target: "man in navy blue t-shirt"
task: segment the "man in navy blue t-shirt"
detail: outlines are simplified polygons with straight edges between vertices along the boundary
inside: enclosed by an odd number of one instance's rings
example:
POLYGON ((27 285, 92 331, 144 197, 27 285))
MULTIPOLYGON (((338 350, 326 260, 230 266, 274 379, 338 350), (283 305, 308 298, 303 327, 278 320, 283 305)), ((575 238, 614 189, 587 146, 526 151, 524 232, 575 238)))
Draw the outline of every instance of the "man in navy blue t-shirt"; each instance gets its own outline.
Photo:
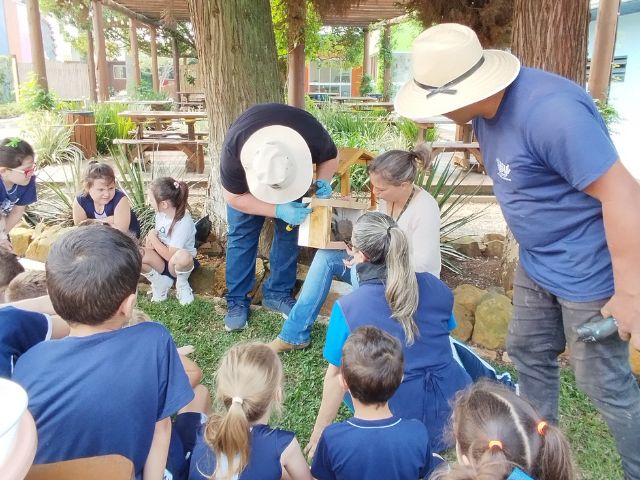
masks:
POLYGON ((471 120, 503 214, 520 247, 520 261, 513 285, 514 314, 509 328, 508 351, 519 371, 520 391, 532 401, 547 420, 558 422, 559 356, 567 344, 578 385, 588 394, 608 424, 616 440, 626 477, 640 480, 640 390, 629 369, 627 340, 640 349, 640 223, 640 187, 621 163, 593 101, 581 87, 564 78, 537 69, 521 68, 517 58, 504 51, 482 50, 474 31, 461 25, 445 24, 432 27, 416 38, 413 47, 413 79, 402 88, 395 102, 398 113, 418 121, 441 113, 461 125, 471 120), (588 345, 578 339, 577 328, 592 319, 612 316, 617 320, 619 334, 588 345))
POLYGON ((301 109, 277 103, 253 105, 238 117, 227 131, 222 148, 220 163, 220 177, 227 206, 228 237, 227 242, 226 275, 228 312, 224 319, 226 330, 242 330, 247 324, 250 300, 249 295, 255 286, 255 264, 259 238, 265 217, 275 218, 275 231, 270 253, 270 277, 262 284, 263 305, 287 315, 295 303, 291 293, 295 283, 298 251, 298 227, 311 211, 299 201, 311 187, 314 163, 316 167, 315 195, 320 198, 329 198, 332 192, 330 182, 337 166, 337 149, 328 132, 311 114, 301 109))

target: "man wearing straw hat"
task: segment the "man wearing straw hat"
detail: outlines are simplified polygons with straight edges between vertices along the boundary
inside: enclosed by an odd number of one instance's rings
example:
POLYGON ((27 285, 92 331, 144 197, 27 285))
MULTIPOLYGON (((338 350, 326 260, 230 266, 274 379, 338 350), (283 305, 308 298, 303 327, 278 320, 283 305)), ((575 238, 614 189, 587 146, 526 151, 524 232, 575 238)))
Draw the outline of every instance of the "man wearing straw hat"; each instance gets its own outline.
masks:
POLYGON ((224 319, 227 331, 244 329, 247 324, 250 300, 249 294, 255 286, 255 263, 260 233, 266 216, 275 218, 275 231, 270 253, 270 277, 262 284, 263 306, 288 314, 295 302, 291 295, 296 279, 298 248, 298 226, 311 211, 298 200, 310 189, 313 178, 313 164, 316 164, 315 196, 328 199, 332 192, 330 181, 337 167, 337 149, 328 132, 311 114, 303 110, 282 104, 271 103, 252 106, 237 118, 227 133, 222 147, 220 175, 227 207, 228 234, 226 264, 226 275, 228 312, 224 319))
POLYGON ((559 386, 558 356, 567 344, 579 387, 587 393, 608 424, 616 440, 627 479, 640 479, 640 390, 629 369, 627 340, 640 349, 640 208, 640 187, 621 163, 593 101, 581 86, 549 72, 521 67, 516 57, 504 51, 483 50, 473 30, 459 24, 441 24, 426 30, 414 41, 412 55, 413 79, 403 86, 395 101, 396 112, 417 121, 441 114, 462 125, 472 119, 487 171, 493 181, 496 196, 506 220, 520 246, 520 260, 514 283, 514 309, 506 347, 519 372, 521 392, 535 404, 544 418, 557 423, 559 386), (576 328, 599 316, 616 318, 619 334, 590 344, 579 341, 576 328))

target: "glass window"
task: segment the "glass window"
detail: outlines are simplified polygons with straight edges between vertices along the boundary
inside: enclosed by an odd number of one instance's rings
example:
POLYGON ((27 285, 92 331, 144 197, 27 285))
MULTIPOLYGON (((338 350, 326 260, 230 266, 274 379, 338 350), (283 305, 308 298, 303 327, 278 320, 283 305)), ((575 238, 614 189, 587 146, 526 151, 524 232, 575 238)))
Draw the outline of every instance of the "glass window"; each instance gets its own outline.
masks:
POLYGON ((113 65, 113 78, 117 80, 124 80, 127 78, 126 75, 126 66, 124 65, 113 65))

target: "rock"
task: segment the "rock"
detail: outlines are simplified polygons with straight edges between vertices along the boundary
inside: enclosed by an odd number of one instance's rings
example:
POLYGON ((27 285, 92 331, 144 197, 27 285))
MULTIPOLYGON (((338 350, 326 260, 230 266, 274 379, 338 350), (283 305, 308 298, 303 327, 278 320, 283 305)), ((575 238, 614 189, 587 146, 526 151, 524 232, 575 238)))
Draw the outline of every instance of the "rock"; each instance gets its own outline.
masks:
POLYGON ((257 304, 261 303, 262 299, 262 285, 267 275, 268 271, 266 267, 266 263, 262 258, 257 258, 256 261, 256 271, 255 269, 256 283, 254 288, 250 294, 252 300, 252 304, 257 304))
MULTIPOLYGON (((203 295, 215 295, 214 284, 215 286, 215 279, 218 269, 220 269, 220 264, 213 262, 211 263, 202 263, 199 268, 192 273, 189 279, 190 284, 195 293, 203 295)), ((224 268, 222 268, 222 269, 224 273, 224 268)))
POLYGON ((458 303, 454 303, 453 312, 456 320, 457 326, 451 333, 452 336, 461 341, 466 342, 471 338, 473 331, 475 318, 473 312, 463 305, 458 303))
POLYGON ((453 292, 454 296, 454 304, 459 304, 463 306, 473 314, 482 297, 487 294, 487 290, 480 289, 470 284, 462 284, 455 288, 453 292))
POLYGON ((218 242, 206 242, 198 247, 198 252, 205 255, 212 257, 222 256, 225 252, 224 250, 218 242))
POLYGON ((504 250, 504 242, 500 240, 493 240, 484 244, 485 248, 483 251, 483 255, 486 257, 502 257, 504 250))
POLYGON ((23 227, 14 227, 9 234, 13 249, 16 254, 21 257, 24 256, 31 241, 35 230, 29 228, 23 227))
POLYGON ((640 377, 640 351, 637 350, 630 345, 629 348, 629 360, 632 372, 636 375, 640 377))
POLYGON ((506 296, 512 301, 513 304, 513 289, 511 289, 506 292, 506 296))
POLYGON ((479 237, 471 236, 463 236, 452 241, 451 245, 459 252, 470 257, 478 257, 482 256, 483 244, 479 237))
POLYGON ((505 238, 505 235, 497 233, 488 233, 483 236, 482 240, 484 243, 488 243, 492 241, 500 241, 504 242, 505 238))
POLYGON ((37 236, 37 227, 32 240, 25 253, 25 257, 36 261, 45 262, 46 260, 51 246, 60 236, 75 227, 62 227, 58 225, 46 228, 37 236))
POLYGON ((329 292, 325 301, 319 313, 322 315, 330 316, 333 306, 336 300, 341 297, 349 293, 354 289, 349 283, 333 280, 332 281, 329 292))
POLYGON ((505 295, 505 289, 499 286, 492 286, 487 289, 488 293, 492 293, 500 295, 505 295))
POLYGON ((512 316, 512 307, 511 302, 507 296, 490 293, 477 307, 475 313, 475 322, 472 339, 476 343, 486 348, 493 349, 504 349, 508 326, 512 316))

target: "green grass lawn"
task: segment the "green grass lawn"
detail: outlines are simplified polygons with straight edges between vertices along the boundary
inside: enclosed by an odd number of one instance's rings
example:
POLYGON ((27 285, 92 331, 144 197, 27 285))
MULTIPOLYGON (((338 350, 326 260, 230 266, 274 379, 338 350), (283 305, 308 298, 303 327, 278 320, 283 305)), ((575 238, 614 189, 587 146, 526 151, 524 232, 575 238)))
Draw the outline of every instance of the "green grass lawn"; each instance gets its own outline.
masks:
MULTIPOLYGON (((279 331, 282 321, 282 316, 264 310, 252 311, 248 329, 239 333, 229 333, 225 331, 222 319, 225 309, 208 300, 198 299, 191 305, 182 308, 174 299, 158 304, 151 303, 140 295, 139 306, 155 320, 162 322, 170 329, 177 345, 193 345, 196 353, 191 356, 204 371, 204 383, 212 390, 214 373, 220 358, 227 348, 237 342, 251 340, 271 341, 279 331)), ((577 389, 572 371, 565 369, 562 373, 562 385, 560 401, 561 425, 569 438, 585 480, 614 480, 624 478, 613 440, 606 426, 587 398, 577 389)), ((303 351, 295 351, 281 355, 286 375, 284 412, 282 418, 273 420, 277 425, 296 432, 301 445, 305 446, 311 433, 321 398, 323 380, 326 363, 321 356, 326 329, 323 325, 316 324, 313 330, 311 347, 303 351)), ((342 409, 340 417, 347 417, 347 411, 342 409)))

